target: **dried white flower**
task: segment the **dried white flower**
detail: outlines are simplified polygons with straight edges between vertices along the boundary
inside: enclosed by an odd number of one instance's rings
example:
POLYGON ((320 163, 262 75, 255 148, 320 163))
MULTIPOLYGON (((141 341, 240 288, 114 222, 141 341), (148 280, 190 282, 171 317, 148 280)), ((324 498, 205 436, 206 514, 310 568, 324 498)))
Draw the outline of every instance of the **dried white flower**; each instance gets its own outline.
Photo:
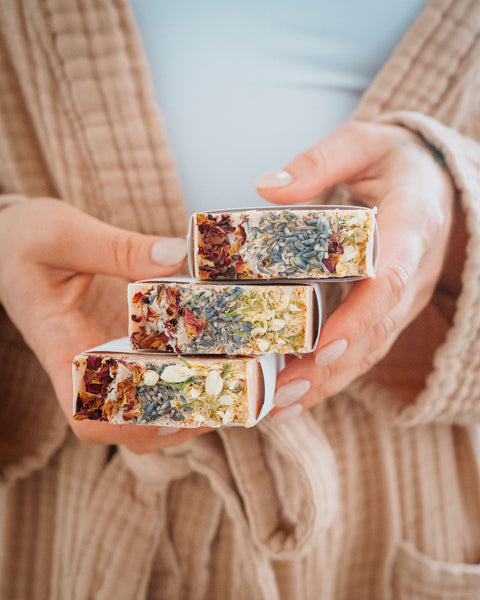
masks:
POLYGON ((253 328, 251 332, 251 335, 254 336, 263 335, 266 331, 266 329, 262 327, 258 327, 253 328))
POLYGON ((191 369, 183 365, 170 365, 165 368, 161 375, 162 380, 168 383, 180 383, 190 378, 194 373, 191 369))
POLYGON ((259 348, 261 352, 267 352, 270 346, 270 343, 266 340, 262 339, 258 339, 257 342, 258 348, 259 348))
POLYGON ((218 401, 219 405, 229 406, 233 405, 234 401, 234 400, 231 396, 227 394, 223 394, 219 399, 218 401))
POLYGON ((229 407, 225 412, 222 419, 224 425, 227 425, 233 422, 234 416, 234 411, 233 407, 229 407))
POLYGON ((156 371, 148 370, 144 372, 143 377, 143 382, 145 386, 152 386, 156 384, 159 380, 159 375, 156 371))
POLYGON ((269 329, 276 332, 279 331, 285 327, 286 323, 286 321, 282 319, 272 319, 269 323, 269 329))
POLYGON ((198 388, 192 387, 192 388, 189 392, 189 397, 193 399, 194 399, 198 398, 201 394, 201 390, 198 388))
POLYGON ((342 257, 343 261, 349 261, 356 257, 358 253, 356 247, 351 245, 348 245, 344 247, 344 253, 342 257))
POLYGON ((217 371, 211 371, 207 377, 205 384, 205 388, 207 395, 215 397, 219 395, 223 388, 223 380, 220 375, 217 371))

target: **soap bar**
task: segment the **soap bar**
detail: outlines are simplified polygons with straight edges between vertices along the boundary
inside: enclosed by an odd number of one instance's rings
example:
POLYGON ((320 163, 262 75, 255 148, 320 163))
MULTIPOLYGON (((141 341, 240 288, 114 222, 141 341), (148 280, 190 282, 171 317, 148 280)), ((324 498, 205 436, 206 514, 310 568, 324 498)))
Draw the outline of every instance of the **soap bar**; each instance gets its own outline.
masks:
POLYGON ((242 425, 248 428, 257 423, 266 397, 269 406, 263 411, 262 416, 272 407, 277 367, 272 366, 276 356, 235 358, 217 357, 184 357, 153 353, 128 353, 99 350, 92 350, 76 356, 73 363, 74 401, 74 420, 88 420, 105 421, 114 424, 131 424, 194 428, 202 426, 215 427, 226 425, 242 425), (266 395, 265 384, 267 380, 268 388, 266 395))
POLYGON ((201 280, 273 279, 311 279, 362 278, 374 276, 375 218, 376 209, 352 207, 332 208, 303 207, 283 209, 255 209, 225 212, 195 213, 192 217, 190 225, 190 263, 193 276, 201 280))
POLYGON ((237 285, 233 283, 206 283, 153 280, 129 284, 128 290, 129 312, 129 335, 133 349, 149 349, 194 354, 215 354, 246 355, 268 353, 303 353, 312 351, 317 339, 320 320, 320 299, 312 284, 287 284, 237 285))

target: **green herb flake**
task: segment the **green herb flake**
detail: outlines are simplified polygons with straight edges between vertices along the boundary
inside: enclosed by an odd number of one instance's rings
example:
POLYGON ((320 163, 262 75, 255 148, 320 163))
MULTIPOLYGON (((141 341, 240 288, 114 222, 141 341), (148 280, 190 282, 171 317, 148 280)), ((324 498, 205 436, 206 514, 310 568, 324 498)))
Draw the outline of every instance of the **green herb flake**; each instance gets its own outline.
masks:
POLYGON ((233 367, 233 363, 231 362, 227 363, 225 363, 221 372, 220 375, 222 379, 225 379, 230 372, 233 367))

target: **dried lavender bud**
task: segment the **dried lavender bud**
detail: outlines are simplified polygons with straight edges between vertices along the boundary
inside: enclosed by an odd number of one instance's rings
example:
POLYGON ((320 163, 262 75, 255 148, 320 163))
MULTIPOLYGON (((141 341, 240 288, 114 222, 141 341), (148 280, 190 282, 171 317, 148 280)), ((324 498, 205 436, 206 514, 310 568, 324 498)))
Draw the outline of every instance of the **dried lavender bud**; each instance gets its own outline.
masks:
POLYGON ((194 218, 192 237, 194 241, 193 255, 195 259, 194 272, 195 278, 203 280, 306 278, 321 279, 335 277, 368 277, 374 275, 373 262, 373 246, 376 209, 326 208, 253 210, 242 212, 204 214, 198 212, 194 218))
POLYGON ((153 281, 129 284, 129 308, 131 316, 129 328, 131 344, 134 349, 147 349, 194 354, 260 354, 265 352, 280 353, 302 353, 312 351, 315 340, 316 314, 318 309, 312 284, 279 285, 269 284, 252 286, 245 285, 184 282, 180 283, 153 281), (155 296, 155 301, 147 304, 140 300, 144 297, 155 296))
POLYGON ((250 426, 254 424, 258 416, 263 399, 263 391, 260 382, 260 364, 258 359, 245 357, 236 359, 191 357, 188 362, 182 357, 172 357, 159 354, 152 359, 152 355, 92 352, 76 356, 74 363, 74 420, 86 419, 106 421, 116 424, 130 423, 182 427, 197 427, 203 425, 213 427, 235 424, 250 426), (87 391, 87 384, 101 380, 100 388, 93 393, 87 391))

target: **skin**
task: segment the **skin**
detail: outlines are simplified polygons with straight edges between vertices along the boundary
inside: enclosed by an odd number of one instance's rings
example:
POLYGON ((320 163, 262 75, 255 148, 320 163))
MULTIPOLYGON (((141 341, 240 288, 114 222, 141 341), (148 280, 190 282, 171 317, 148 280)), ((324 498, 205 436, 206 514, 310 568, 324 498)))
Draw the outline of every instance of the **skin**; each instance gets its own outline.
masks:
MULTIPOLYGON (((337 392, 384 357, 401 332, 429 302, 439 279, 454 294, 459 290, 458 269, 443 265, 453 221, 454 189, 448 176, 419 138, 400 127, 352 123, 339 129, 331 136, 295 158, 284 169, 293 176, 293 182, 283 188, 259 188, 261 197, 278 204, 297 204, 312 198, 330 186, 343 182, 357 199, 369 206, 377 206, 381 243, 381 251, 376 278, 357 283, 343 303, 331 316, 323 328, 317 353, 333 341, 346 338, 348 347, 344 355, 329 366, 317 367, 314 355, 301 359, 292 358, 280 376, 277 388, 297 379, 308 379, 315 393, 309 392, 301 401, 305 408, 337 392)), ((0 212, 0 255, 9 257, 0 266, 0 299, 8 314, 51 378, 61 406, 76 436, 84 442, 96 444, 123 444, 136 453, 147 453, 177 444, 209 430, 183 430, 159 437, 157 428, 72 420, 72 395, 71 364, 75 354, 126 333, 125 288, 127 281, 173 275, 182 265, 163 266, 151 261, 151 248, 158 238, 115 228, 85 214, 63 202, 50 198, 38 198, 9 206, 0 212)))
POLYGON ((303 397, 290 399, 307 408, 340 391, 356 378, 370 370, 386 356, 403 330, 427 307, 437 286, 442 286, 447 293, 457 295, 461 287, 460 275, 464 252, 465 227, 461 211, 454 212, 455 198, 454 187, 441 162, 419 138, 402 127, 353 122, 339 128, 332 135, 293 159, 284 169, 292 176, 292 182, 280 188, 257 188, 264 199, 277 204, 295 204, 307 201, 333 185, 342 183, 355 199, 370 207, 378 206, 377 218, 380 234, 380 255, 375 279, 367 279, 355 284, 339 308, 333 312, 323 327, 316 352, 302 359, 292 358, 278 379, 277 390, 297 380, 309 380, 311 388, 303 397), (348 345, 343 355, 327 365, 318 366, 315 359, 335 340, 346 340, 348 345), (453 234, 456 250, 446 253, 453 234))
POLYGON ((127 334, 126 281, 173 275, 181 266, 183 261, 173 266, 162 266, 151 259, 151 248, 160 238, 119 229, 106 224, 61 201, 50 198, 38 198, 9 206, 0 212, 0 255, 9 257, 0 265, 0 299, 7 313, 39 360, 51 379, 61 407, 74 433, 80 440, 92 444, 123 444, 136 453, 147 453, 180 443, 207 430, 182 430, 172 434, 170 428, 138 427, 85 420, 79 422, 72 420, 72 361, 75 355, 107 341, 127 334), (159 435, 162 430, 170 435, 159 435))

